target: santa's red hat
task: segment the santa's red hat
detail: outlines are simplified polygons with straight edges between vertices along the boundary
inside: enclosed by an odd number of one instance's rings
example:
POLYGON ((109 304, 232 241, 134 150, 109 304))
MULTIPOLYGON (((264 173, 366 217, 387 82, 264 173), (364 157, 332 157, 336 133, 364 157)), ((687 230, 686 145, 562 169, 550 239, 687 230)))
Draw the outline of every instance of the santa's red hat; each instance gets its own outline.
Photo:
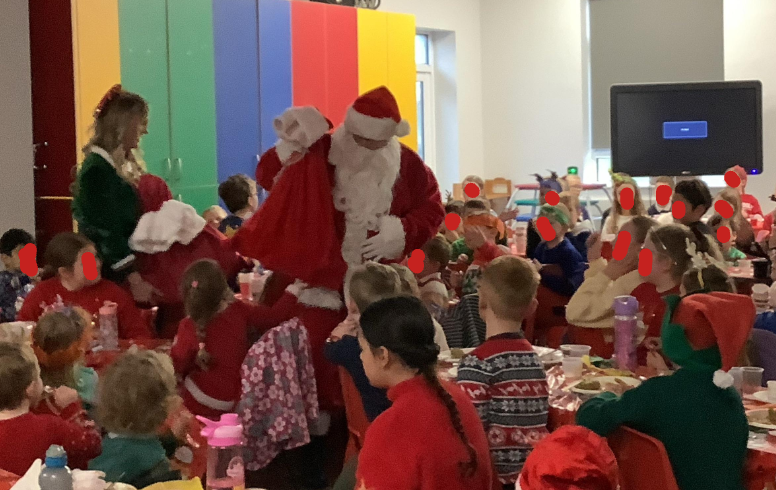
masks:
POLYGON ((537 444, 527 459, 517 483, 518 490, 616 490, 618 486, 618 468, 616 459, 606 440, 586 428, 579 426, 564 426, 559 429, 537 444))
POLYGON ((410 125, 406 120, 402 119, 396 99, 387 87, 382 86, 360 96, 348 110, 344 123, 345 127, 349 132, 368 139, 384 141, 395 137, 403 137, 410 134, 410 125))

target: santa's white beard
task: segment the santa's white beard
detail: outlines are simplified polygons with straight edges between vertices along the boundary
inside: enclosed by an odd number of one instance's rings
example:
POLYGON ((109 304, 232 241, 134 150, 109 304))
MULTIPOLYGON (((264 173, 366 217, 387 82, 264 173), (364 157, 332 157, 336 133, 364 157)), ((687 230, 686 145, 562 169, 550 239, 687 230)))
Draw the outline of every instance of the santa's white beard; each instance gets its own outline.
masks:
POLYGON ((380 217, 389 213, 393 197, 393 187, 400 171, 401 146, 396 138, 391 139, 386 147, 378 150, 369 150, 358 145, 350 132, 341 125, 332 136, 332 143, 329 155, 329 162, 335 166, 335 187, 333 193, 335 208, 345 213, 346 229, 342 247, 343 257, 348 264, 358 264, 362 262, 361 249, 369 230, 377 231, 380 217))

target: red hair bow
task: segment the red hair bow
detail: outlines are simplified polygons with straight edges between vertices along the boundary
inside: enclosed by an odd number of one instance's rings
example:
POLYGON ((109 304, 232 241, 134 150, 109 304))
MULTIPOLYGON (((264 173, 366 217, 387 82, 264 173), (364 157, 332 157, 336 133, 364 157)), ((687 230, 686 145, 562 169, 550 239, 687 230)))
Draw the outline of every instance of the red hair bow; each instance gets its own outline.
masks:
POLYGON ((94 113, 94 118, 98 117, 100 113, 104 110, 105 106, 119 94, 122 92, 122 88, 121 84, 116 84, 109 89, 109 90, 103 97, 98 104, 94 113))

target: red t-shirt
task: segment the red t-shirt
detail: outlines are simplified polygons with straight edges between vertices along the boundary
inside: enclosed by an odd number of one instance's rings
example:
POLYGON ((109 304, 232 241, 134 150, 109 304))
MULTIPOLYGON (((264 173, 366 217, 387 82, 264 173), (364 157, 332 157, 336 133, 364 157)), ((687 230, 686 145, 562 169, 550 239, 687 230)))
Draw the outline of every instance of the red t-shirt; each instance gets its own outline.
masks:
MULTIPOLYGON (((206 327, 205 340, 205 348, 210 356, 209 370, 203 371, 196 363, 196 358, 199 351, 199 340, 197 336, 195 323, 189 318, 182 319, 171 353, 176 372, 183 377, 188 377, 207 396, 225 402, 238 401, 241 391, 241 367, 250 347, 249 339, 252 328, 261 334, 290 318, 297 299, 293 295, 287 294, 272 307, 261 305, 250 305, 237 300, 211 320, 206 327)), ((214 416, 225 411, 214 410, 195 402, 190 393, 186 393, 184 399, 187 408, 196 415, 214 416)))
MULTIPOLYGON (((645 282, 634 289, 631 294, 638 300, 640 309, 643 314, 643 321, 647 329, 645 338, 654 337, 661 338, 662 326, 667 306, 664 300, 665 296, 675 295, 679 294, 679 285, 662 293, 658 292, 656 288, 653 284, 645 282)), ((639 365, 646 365, 647 349, 641 345, 637 350, 637 354, 639 365)))
MULTIPOLYGON (((93 428, 88 428, 52 415, 37 415, 30 412, 14 418, 0 421, 0 469, 23 476, 36 459, 44 459, 47 449, 53 444, 63 446, 68 456, 68 467, 75 469, 86 469, 89 461, 101 453, 101 439, 98 431, 93 428)), ((75 409, 81 408, 75 404, 75 409)))
POLYGON ((43 312, 43 306, 55 303, 59 295, 64 303, 79 306, 94 315, 98 315, 99 308, 108 300, 117 304, 119 335, 120 339, 144 339, 153 337, 149 326, 136 306, 132 297, 129 293, 114 283, 104 279, 95 284, 87 286, 77 291, 69 291, 64 287, 59 279, 55 277, 41 282, 30 292, 17 316, 18 321, 37 321, 43 312))

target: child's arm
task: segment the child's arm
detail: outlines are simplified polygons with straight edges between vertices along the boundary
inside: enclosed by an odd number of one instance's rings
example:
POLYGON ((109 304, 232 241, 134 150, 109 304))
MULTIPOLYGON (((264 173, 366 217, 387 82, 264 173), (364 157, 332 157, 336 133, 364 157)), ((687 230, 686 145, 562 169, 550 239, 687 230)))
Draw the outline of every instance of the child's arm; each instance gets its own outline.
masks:
POLYGON ((52 418, 52 439, 58 444, 63 446, 67 453, 69 466, 75 469, 86 469, 89 461, 101 454, 101 441, 100 434, 94 423, 88 419, 79 402, 75 401, 64 408, 58 418, 52 418))
POLYGON ((349 335, 345 335, 340 340, 334 341, 326 342, 324 349, 324 354, 327 360, 337 365, 345 367, 354 363, 360 363, 360 348, 356 337, 349 335))
POLYGON ((505 254, 502 249, 501 249, 495 244, 491 242, 486 242, 475 251, 475 259, 477 263, 483 265, 487 264, 496 258, 505 254))
POLYGON ((196 334, 194 325, 191 319, 185 318, 180 322, 177 334, 170 353, 176 373, 184 378, 195 366, 197 353, 199 352, 199 343, 196 334))
POLYGON ((477 411, 486 433, 489 427, 489 422, 491 395, 489 382, 484 381, 490 379, 491 373, 487 368, 488 364, 480 361, 477 357, 471 355, 464 358, 459 367, 457 377, 457 382, 464 392, 471 400, 477 411))
POLYGON ((658 412, 656 404, 667 403, 665 398, 668 391, 662 391, 660 386, 662 378, 657 378, 647 381, 639 387, 626 391, 621 397, 607 391, 583 404, 577 414, 576 419, 577 424, 584 426, 605 438, 623 424, 643 432, 653 423, 660 423, 655 418, 658 412))
POLYGON ((280 299, 271 306, 263 305, 248 305, 250 311, 248 317, 248 323, 257 333, 262 334, 271 329, 292 318, 298 306, 298 300, 296 296, 287 291, 283 293, 280 299))
POLYGON ((613 313, 612 307, 615 296, 629 295, 642 281, 638 271, 634 271, 613 281, 603 272, 602 268, 598 268, 598 273, 587 277, 571 298, 566 308, 566 318, 570 324, 586 327, 591 323, 599 322, 606 318, 611 317, 613 313))

